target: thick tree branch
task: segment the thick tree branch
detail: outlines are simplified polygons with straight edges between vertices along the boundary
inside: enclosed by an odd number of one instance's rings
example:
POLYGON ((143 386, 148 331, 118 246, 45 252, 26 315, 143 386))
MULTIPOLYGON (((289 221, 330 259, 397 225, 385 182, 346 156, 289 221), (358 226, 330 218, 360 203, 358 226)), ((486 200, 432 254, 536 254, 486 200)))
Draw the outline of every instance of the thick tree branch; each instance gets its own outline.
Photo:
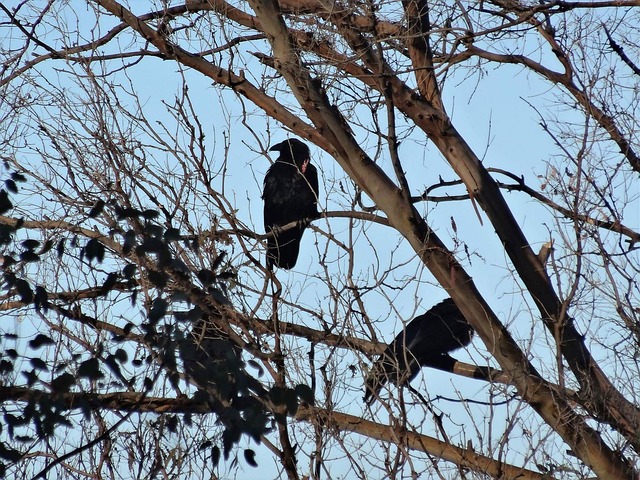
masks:
MULTIPOLYGON (((413 432, 399 432, 396 428, 366 420, 351 415, 309 406, 301 406, 295 416, 296 420, 352 432, 384 441, 395 442, 398 435, 402 435, 408 443, 409 448, 450 461, 469 469, 505 479, 522 480, 529 479, 542 480, 550 477, 533 471, 507 464, 476 453, 471 449, 464 449, 430 437, 413 432)), ((130 413, 153 413, 157 414, 182 413, 208 414, 212 411, 208 403, 196 401, 185 396, 174 398, 154 397, 134 392, 122 392, 106 394, 91 394, 61 393, 53 395, 43 391, 18 387, 8 387, 0 386, 0 403, 11 402, 36 402, 43 399, 55 399, 58 405, 68 409, 76 409, 88 406, 94 409, 105 409, 130 413)))

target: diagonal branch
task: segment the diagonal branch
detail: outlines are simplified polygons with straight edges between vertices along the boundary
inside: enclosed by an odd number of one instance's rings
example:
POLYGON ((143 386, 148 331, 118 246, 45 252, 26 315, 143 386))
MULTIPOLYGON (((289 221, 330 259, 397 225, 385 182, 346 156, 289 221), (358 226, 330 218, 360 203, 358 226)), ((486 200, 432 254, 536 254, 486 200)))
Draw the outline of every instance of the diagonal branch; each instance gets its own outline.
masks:
POLYGON ((454 56, 450 61, 455 63, 463 61, 474 56, 499 63, 523 65, 532 70, 553 83, 562 85, 589 114, 597 121, 600 126, 618 146, 622 155, 626 158, 633 170, 640 173, 640 158, 634 149, 630 141, 618 127, 614 119, 595 104, 586 93, 575 84, 570 75, 559 73, 545 67, 541 64, 521 55, 511 54, 500 54, 487 51, 471 44, 467 50, 454 56))
POLYGON ((611 35, 611 34, 605 24, 603 27, 608 39, 610 47, 617 53, 620 58, 636 75, 640 75, 640 69, 626 54, 623 49, 621 45, 616 42, 611 35))

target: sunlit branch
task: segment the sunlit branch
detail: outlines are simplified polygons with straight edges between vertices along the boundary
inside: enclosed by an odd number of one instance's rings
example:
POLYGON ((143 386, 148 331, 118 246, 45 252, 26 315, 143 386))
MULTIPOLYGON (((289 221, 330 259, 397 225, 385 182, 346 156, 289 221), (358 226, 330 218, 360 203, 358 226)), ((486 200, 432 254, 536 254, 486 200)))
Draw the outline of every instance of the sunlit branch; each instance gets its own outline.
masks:
MULTIPOLYGON (((132 392, 118 392, 106 394, 78 393, 58 393, 55 397, 57 402, 66 409, 76 409, 88 405, 94 409, 105 409, 128 412, 124 420, 132 413, 153 413, 157 414, 182 413, 207 414, 212 410, 206 402, 199 402, 186 397, 172 398, 154 397, 132 392)), ((407 431, 402 433, 411 449, 424 452, 486 474, 500 474, 501 478, 522 480, 531 479, 541 480, 548 477, 539 473, 495 460, 477 453, 472 449, 461 448, 419 433, 407 431)), ((313 423, 320 423, 326 427, 330 426, 384 441, 394 442, 398 432, 392 427, 350 415, 317 407, 301 406, 295 416, 295 420, 313 423)), ((0 402, 32 402, 51 398, 51 394, 38 390, 19 387, 8 387, 0 386, 0 402)))

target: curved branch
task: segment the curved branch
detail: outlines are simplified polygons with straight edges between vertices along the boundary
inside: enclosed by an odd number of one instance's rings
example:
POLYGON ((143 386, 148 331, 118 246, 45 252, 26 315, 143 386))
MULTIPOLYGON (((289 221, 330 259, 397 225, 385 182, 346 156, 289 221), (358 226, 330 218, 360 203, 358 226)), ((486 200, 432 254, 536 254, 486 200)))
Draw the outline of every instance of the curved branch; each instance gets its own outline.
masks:
POLYGON ((507 54, 498 54, 484 50, 474 45, 470 45, 467 50, 452 57, 451 62, 454 63, 463 61, 474 56, 498 63, 517 64, 525 66, 553 83, 562 85, 574 98, 598 123, 618 146, 621 153, 627 160, 634 171, 640 172, 640 158, 633 148, 630 142, 618 127, 614 119, 593 103, 587 94, 574 83, 569 73, 559 73, 547 68, 523 55, 507 54))

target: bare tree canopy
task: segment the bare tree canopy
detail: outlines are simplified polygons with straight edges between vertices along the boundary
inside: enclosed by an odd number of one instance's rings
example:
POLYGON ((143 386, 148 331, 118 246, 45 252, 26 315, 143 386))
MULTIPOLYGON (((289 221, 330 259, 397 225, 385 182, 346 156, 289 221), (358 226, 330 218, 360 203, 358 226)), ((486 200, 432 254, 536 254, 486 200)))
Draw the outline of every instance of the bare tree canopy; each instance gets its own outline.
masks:
POLYGON ((567 1, 281 0, 150 2, 24 0, 0 5, 0 234, 2 286, 0 293, 0 475, 9 478, 255 478, 377 478, 632 479, 640 473, 640 286, 640 30, 640 0, 567 1), (455 344, 422 330, 419 335, 442 348, 416 377, 407 384, 409 359, 393 348, 397 369, 382 354, 393 339, 416 330, 408 322, 448 297, 465 330, 455 344), (374 402, 362 402, 365 384, 377 359, 391 382, 378 378, 374 402), (273 184, 274 149, 291 156, 289 180, 273 184), (311 147, 300 157, 284 149, 294 138, 311 147), (294 237, 296 258, 285 258, 278 242, 294 237))

